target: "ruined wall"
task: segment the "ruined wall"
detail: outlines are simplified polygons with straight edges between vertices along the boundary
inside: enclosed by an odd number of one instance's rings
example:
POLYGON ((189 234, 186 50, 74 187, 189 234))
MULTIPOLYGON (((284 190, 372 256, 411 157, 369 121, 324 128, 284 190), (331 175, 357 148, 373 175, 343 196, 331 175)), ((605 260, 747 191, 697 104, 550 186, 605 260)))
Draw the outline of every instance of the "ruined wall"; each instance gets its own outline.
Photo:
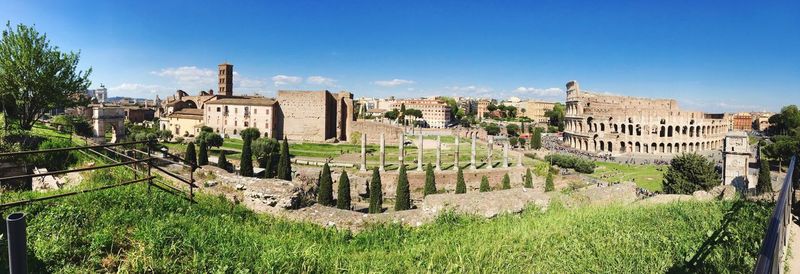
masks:
POLYGON ((352 128, 351 132, 358 132, 363 134, 367 133, 367 142, 370 144, 378 144, 380 139, 380 134, 384 133, 385 141, 387 145, 395 145, 400 141, 400 136, 403 132, 402 128, 398 126, 367 120, 357 120, 352 123, 352 128))
POLYGON ((328 138, 327 133, 331 127, 328 123, 333 118, 327 118, 332 116, 329 112, 329 105, 333 103, 327 91, 278 91, 277 99, 280 106, 281 116, 282 136, 292 140, 297 140, 323 142, 328 138))
MULTIPOLYGON (((522 187, 526 168, 513 166, 508 168, 480 169, 475 170, 463 169, 464 178, 467 186, 468 192, 475 191, 479 188, 481 177, 485 175, 489 180, 490 185, 495 189, 500 189, 502 186, 502 178, 507 172, 511 180, 512 189, 522 187)), ((435 171, 435 177, 437 190, 445 189, 451 192, 455 190, 457 173, 455 170, 435 171)), ((384 194, 388 197, 394 197, 396 190, 396 185, 398 174, 398 170, 381 172, 381 180, 384 194)), ((425 175, 425 171, 407 170, 407 175, 412 193, 421 193, 424 187, 425 175)), ((351 184, 356 185, 364 184, 370 180, 372 172, 359 172, 351 176, 351 184)), ((544 183, 544 178, 534 176, 533 183, 535 185, 544 183)))

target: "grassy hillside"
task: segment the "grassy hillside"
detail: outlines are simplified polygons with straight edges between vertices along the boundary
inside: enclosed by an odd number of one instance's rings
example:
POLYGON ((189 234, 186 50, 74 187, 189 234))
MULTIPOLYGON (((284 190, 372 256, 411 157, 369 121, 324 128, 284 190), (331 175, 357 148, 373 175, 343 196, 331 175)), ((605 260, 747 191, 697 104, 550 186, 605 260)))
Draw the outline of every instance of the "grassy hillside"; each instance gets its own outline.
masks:
POLYGON ((596 163, 597 167, 594 173, 589 174, 589 176, 611 182, 633 181, 640 187, 652 191, 662 191, 663 174, 667 167, 668 166, 648 165, 636 165, 597 161, 596 163))
MULTIPOLYGON (((491 220, 447 214, 439 218, 436 223, 418 228, 404 228, 394 225, 374 227, 356 235, 308 224, 289 222, 257 214, 218 197, 199 195, 199 204, 191 205, 182 199, 155 189, 149 195, 145 185, 134 185, 57 200, 14 209, 28 212, 30 257, 33 271, 70 273, 94 271, 153 272, 161 273, 252 272, 386 272, 497 272, 648 273, 684 270, 697 253, 701 272, 750 272, 770 209, 768 205, 740 202, 679 203, 667 205, 590 207, 575 209, 564 209, 556 205, 546 212, 530 209, 519 215, 502 216, 491 220)), ((110 183, 122 176, 99 171, 90 177, 92 182, 80 187, 110 183)), ((36 193, 6 193, 2 200, 9 201, 36 193)), ((7 258, 5 241, 0 241, 0 258, 7 258)), ((6 271, 6 260, 0 260, 0 271, 6 271)), ((10 211, 1 212, 5 217, 10 211)))

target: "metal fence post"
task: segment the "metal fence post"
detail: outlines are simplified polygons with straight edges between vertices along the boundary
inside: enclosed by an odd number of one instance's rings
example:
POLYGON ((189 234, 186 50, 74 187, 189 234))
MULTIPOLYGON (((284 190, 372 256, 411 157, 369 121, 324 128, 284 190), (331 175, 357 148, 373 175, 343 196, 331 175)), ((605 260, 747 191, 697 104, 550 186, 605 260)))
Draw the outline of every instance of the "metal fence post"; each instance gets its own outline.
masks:
POLYGON ((27 273, 27 260, 26 225, 25 214, 20 212, 10 214, 6 219, 8 243, 9 265, 9 273, 13 274, 22 273, 27 273))
MULTIPOLYGON (((152 158, 151 149, 152 145, 152 141, 147 142, 147 159, 148 157, 147 166, 147 177, 151 177, 152 158)), ((148 179, 148 195, 151 191, 152 179, 148 179)))

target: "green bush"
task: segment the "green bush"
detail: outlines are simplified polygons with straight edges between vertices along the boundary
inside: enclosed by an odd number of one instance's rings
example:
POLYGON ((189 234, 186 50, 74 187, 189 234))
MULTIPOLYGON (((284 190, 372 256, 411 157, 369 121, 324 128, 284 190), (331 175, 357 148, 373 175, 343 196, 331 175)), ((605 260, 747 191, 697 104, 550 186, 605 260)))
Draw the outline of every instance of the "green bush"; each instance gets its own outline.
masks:
POLYGON ((190 165, 195 165, 197 162, 196 150, 195 146, 193 142, 189 142, 186 149, 185 156, 185 164, 190 165))
POLYGON ((503 178, 502 181, 502 189, 510 189, 511 187, 510 182, 510 178, 508 174, 509 173, 506 173, 503 178))
POLYGON ((291 177, 292 172, 290 158, 288 141, 285 137, 281 147, 278 164, 277 165, 277 179, 287 180, 292 181, 292 175, 291 177))
POLYGON ((199 149, 198 156, 198 165, 207 165, 208 163, 208 147, 205 142, 205 141, 201 139, 198 144, 199 149))
POLYGON ((485 176, 482 176, 479 190, 481 192, 486 192, 491 191, 491 186, 490 188, 489 182, 487 176, 483 175, 485 176))
POLYGON ((327 162, 324 164, 318 183, 319 183, 317 198, 317 202, 322 205, 327 206, 335 206, 332 192, 332 181, 330 168, 327 162))
POLYGON ((396 187, 396 191, 395 208, 396 211, 407 210, 411 208, 411 204, 410 189, 409 182, 407 177, 405 165, 401 165, 399 171, 398 179, 396 187))
POLYGON ((426 176, 424 188, 424 196, 426 196, 430 194, 435 194, 437 191, 435 181, 435 177, 432 166, 429 162, 426 167, 426 176))
POLYGON ((344 169, 340 176, 338 183, 337 199, 336 204, 337 208, 349 210, 351 207, 351 196, 350 198, 351 193, 349 179, 347 173, 344 169))
POLYGON ((457 179, 455 193, 458 194, 462 194, 466 193, 466 186, 462 169, 458 168, 457 175, 457 179))
MULTIPOLYGON (((64 170, 78 162, 78 156, 76 151, 59 151, 57 152, 52 152, 35 154, 32 158, 34 159, 35 166, 40 168, 42 167, 47 168, 48 171, 55 171, 64 170)), ((39 150, 65 148, 74 147, 71 141, 64 139, 49 139, 39 144, 39 150)))
POLYGON ((553 177, 552 172, 548 172, 546 179, 545 186, 545 192, 549 192, 555 190, 553 177))
POLYGON ((372 178, 369 187, 369 203, 370 203, 368 211, 369 213, 373 214, 382 212, 382 206, 383 202, 382 189, 380 174, 377 167, 373 169, 372 178))
POLYGON ((665 192, 671 194, 691 194, 698 190, 708 190, 720 184, 720 175, 716 172, 714 162, 707 159, 704 156, 694 153, 682 154, 672 159, 669 167, 665 174, 663 186, 665 192))
POLYGON ((524 186, 526 188, 533 188, 532 179, 532 174, 530 168, 527 168, 526 170, 524 186))
POLYGON ((578 172, 582 173, 589 174, 593 173, 596 166, 594 161, 584 159, 576 156, 561 154, 553 154, 545 156, 544 160, 558 166, 562 168, 571 168, 578 172))
POLYGON ((760 161, 760 165, 757 182, 756 188, 760 193, 772 192, 773 190, 771 182, 771 177, 769 167, 769 161, 762 157, 760 161))

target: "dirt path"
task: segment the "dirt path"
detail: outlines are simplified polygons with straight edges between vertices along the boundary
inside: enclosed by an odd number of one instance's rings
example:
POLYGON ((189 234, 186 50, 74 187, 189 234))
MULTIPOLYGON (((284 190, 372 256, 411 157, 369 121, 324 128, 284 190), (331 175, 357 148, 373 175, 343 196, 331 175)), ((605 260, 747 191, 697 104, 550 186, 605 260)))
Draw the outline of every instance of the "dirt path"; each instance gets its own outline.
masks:
POLYGON ((798 217, 793 215, 792 220, 789 225, 789 237, 790 237, 788 245, 786 252, 787 256, 784 262, 785 266, 784 267, 784 273, 798 273, 800 270, 800 226, 796 222, 798 217))

